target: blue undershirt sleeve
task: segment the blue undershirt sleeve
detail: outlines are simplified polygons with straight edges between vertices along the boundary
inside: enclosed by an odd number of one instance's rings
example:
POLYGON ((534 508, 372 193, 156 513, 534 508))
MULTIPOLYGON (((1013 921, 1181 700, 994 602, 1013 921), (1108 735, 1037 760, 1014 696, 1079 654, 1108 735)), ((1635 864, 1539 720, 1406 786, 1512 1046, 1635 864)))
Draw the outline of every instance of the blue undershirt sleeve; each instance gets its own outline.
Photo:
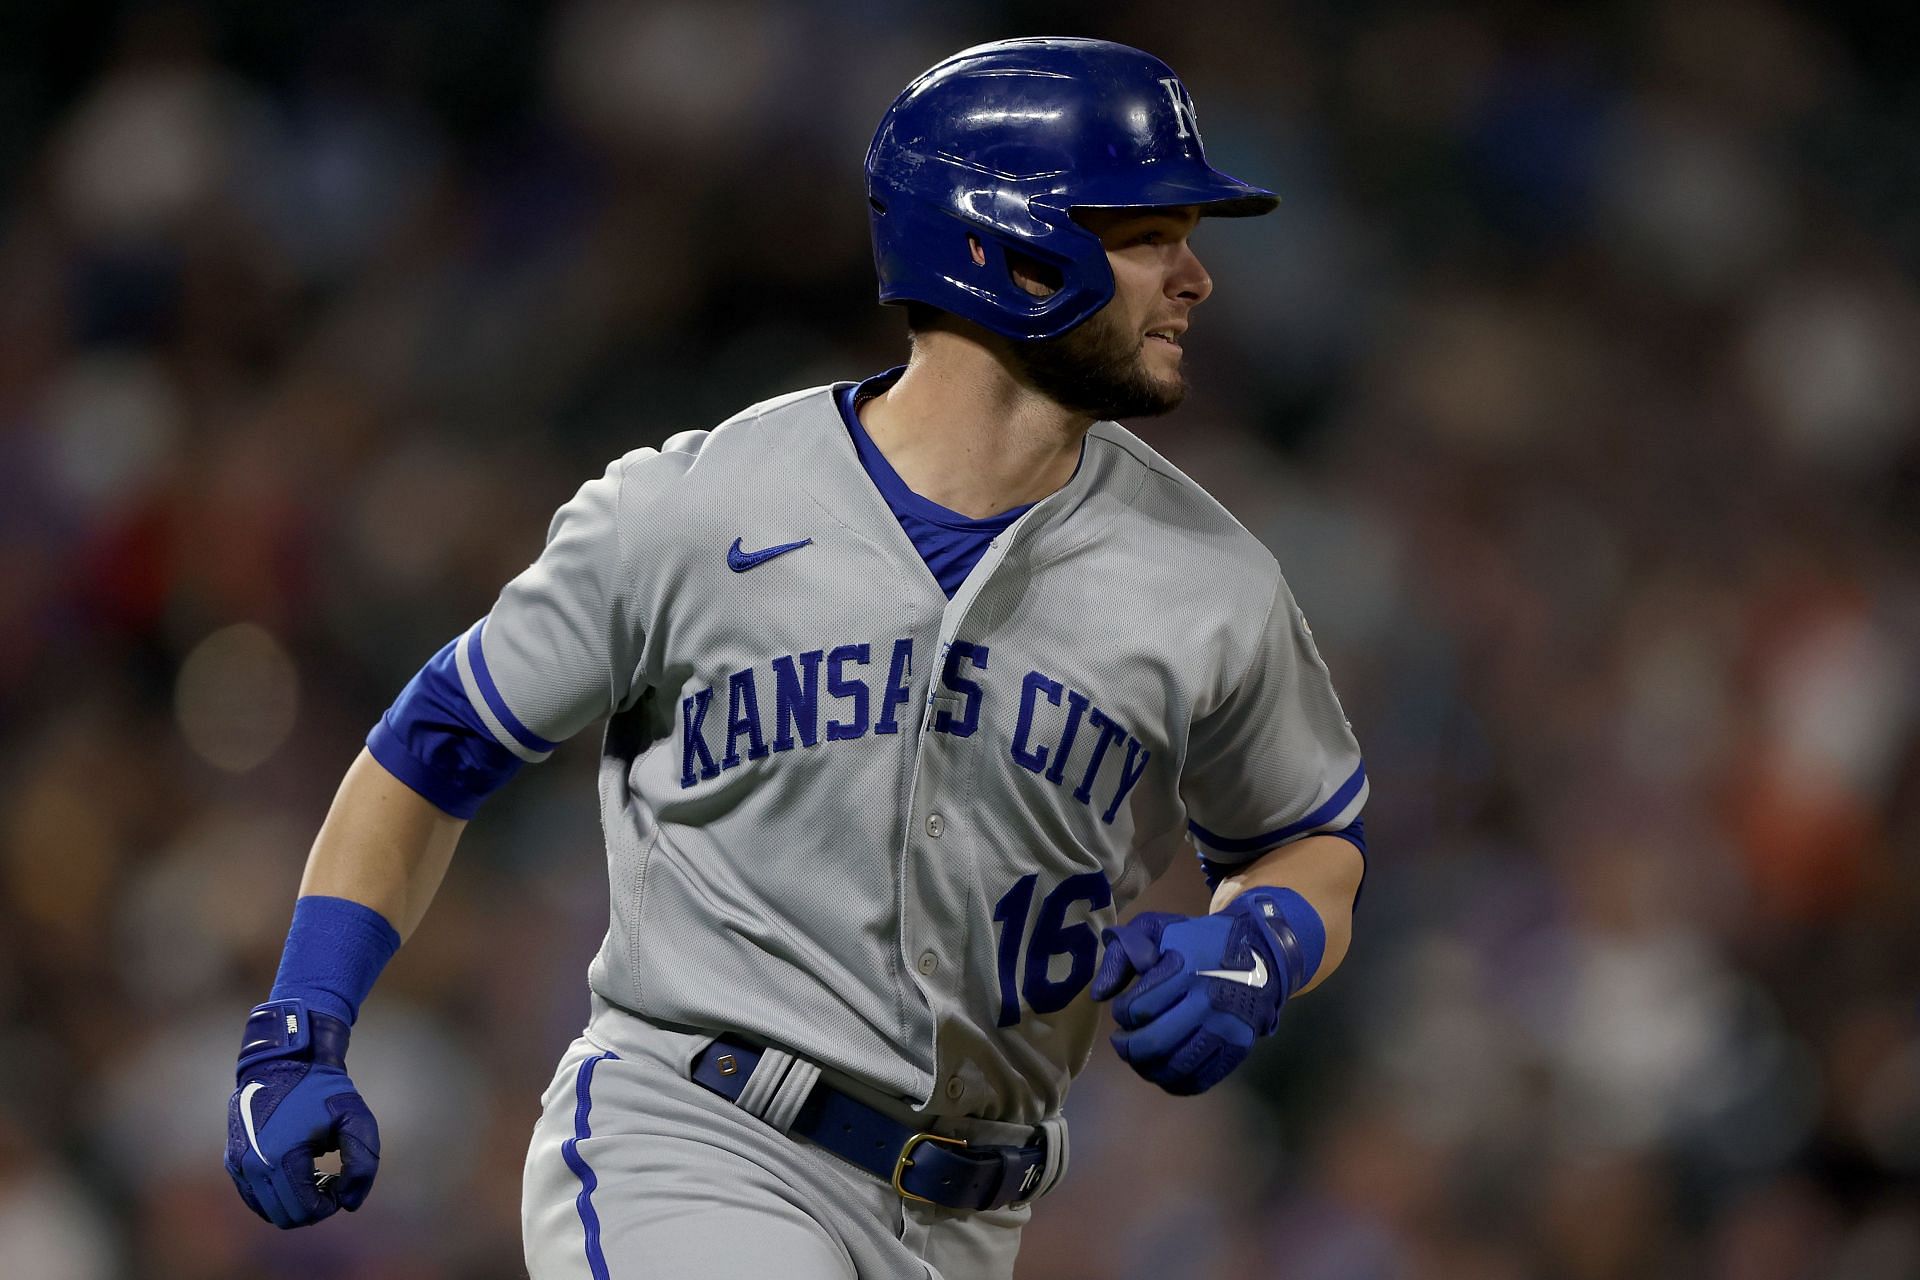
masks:
POLYGON ((457 668, 455 649, 468 638, 464 635, 444 647, 417 673, 367 736, 368 750, 389 773, 452 817, 470 819, 485 798, 515 775, 523 760, 499 742, 481 718, 464 689, 457 668))
MULTIPOLYGON (((1208 857, 1204 852, 1199 852, 1198 856, 1202 871, 1209 890, 1217 889, 1223 880, 1244 869, 1249 864, 1245 861, 1231 863, 1221 862, 1208 857)), ((1356 817, 1351 823, 1340 829, 1313 833, 1343 839, 1354 845, 1363 857, 1363 877, 1367 851, 1363 818, 1356 817)), ((1274 848, 1283 847, 1277 843, 1274 848)))

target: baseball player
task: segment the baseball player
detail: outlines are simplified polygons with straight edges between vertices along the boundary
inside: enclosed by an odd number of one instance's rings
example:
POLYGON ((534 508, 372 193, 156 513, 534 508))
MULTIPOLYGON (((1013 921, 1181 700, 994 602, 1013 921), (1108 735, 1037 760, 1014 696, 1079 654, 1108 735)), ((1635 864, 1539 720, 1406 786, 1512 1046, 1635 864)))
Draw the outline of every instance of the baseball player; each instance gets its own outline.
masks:
POLYGON ((618 459, 557 512, 541 556, 407 685, 348 772, 310 856, 275 988, 248 1019, 230 1112, 227 1166, 246 1203, 279 1227, 301 1226, 363 1203, 378 1167, 378 1129, 345 1068, 350 1026, 382 967, 425 911, 467 819, 515 770, 605 720, 598 789, 609 864, 611 924, 590 970, 592 1016, 548 1088, 525 1168, 522 1228, 533 1277, 989 1277, 1010 1275, 1022 1224, 1069 1163, 1063 1103, 1111 1000, 1117 1053, 1141 1076, 1178 1095, 1211 1088, 1344 956, 1363 864, 1364 767, 1320 657, 1272 555, 1191 480, 1111 419, 1168 412, 1182 399, 1182 337, 1213 285, 1188 241, 1201 217, 1265 214, 1277 198, 1209 166, 1189 91, 1166 65, 1139 50, 1087 39, 1023 39, 970 48, 918 77, 886 111, 865 163, 881 301, 907 305, 913 355, 904 369, 787 395, 618 459), (1196 852, 1216 891, 1209 914, 1118 916, 1143 887, 1196 852), (339 1148, 341 1174, 314 1176, 313 1155, 339 1148))

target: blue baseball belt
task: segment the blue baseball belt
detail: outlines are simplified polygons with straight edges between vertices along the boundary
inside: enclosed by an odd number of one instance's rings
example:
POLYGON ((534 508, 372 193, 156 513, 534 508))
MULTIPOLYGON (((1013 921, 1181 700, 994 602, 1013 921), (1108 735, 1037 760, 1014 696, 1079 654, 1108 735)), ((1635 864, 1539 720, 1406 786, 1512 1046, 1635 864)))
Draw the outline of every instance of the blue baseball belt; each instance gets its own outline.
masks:
POLYGON ((790 1054, 723 1035, 701 1050, 693 1062, 691 1079, 789 1134, 802 1137, 884 1181, 905 1199, 976 1212, 1030 1200, 1042 1181, 1048 1155, 1045 1139, 1026 1146, 971 1144, 963 1139, 914 1129, 820 1080, 818 1066, 790 1054))

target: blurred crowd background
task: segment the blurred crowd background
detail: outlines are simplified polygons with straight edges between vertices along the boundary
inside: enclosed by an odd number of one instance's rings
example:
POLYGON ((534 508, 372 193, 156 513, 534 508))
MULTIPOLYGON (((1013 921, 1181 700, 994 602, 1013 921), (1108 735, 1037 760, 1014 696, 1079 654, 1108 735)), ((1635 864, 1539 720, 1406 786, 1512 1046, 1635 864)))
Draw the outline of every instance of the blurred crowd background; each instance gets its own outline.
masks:
MULTIPOLYGON (((382 1124, 387 1157, 366 1210, 287 1237, 250 1216, 219 1166, 241 1017, 268 989, 306 849, 342 771, 399 685, 538 551, 549 512, 613 456, 787 389, 878 372, 904 356, 902 316, 874 307, 859 162, 891 95, 945 52, 1005 34, 1096 34, 1153 49, 1187 78, 1215 163, 1285 194, 1271 219, 1205 225, 1194 243, 1217 282, 1188 343, 1189 405, 1140 429, 1272 545, 1307 611, 1369 759, 1371 868, 1351 960, 1232 1083, 1197 1101, 1165 1098, 1098 1050, 1070 1103, 1076 1169, 1028 1229, 1022 1280, 1285 1276, 1286 1280, 1895 1280, 1920 1274, 1920 164, 1920 32, 1905 5, 1797 9, 1763 0, 1614 3, 890 3, 205 0, 183 4, 0 4, 0 1276, 505 1278, 519 1274, 518 1174, 539 1093, 586 1012, 584 971, 605 923, 590 733, 489 802, 431 913, 365 1009, 353 1069, 382 1124)), ((1202 910, 1199 871, 1160 883, 1156 906, 1202 910)))

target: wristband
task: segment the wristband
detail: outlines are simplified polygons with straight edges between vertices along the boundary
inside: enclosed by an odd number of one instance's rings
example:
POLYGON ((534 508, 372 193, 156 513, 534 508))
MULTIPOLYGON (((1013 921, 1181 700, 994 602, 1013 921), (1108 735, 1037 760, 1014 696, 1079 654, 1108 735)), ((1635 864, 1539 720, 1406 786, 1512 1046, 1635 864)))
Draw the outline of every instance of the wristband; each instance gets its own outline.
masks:
POLYGON ((269 1002, 299 1000, 314 1014, 329 1015, 350 1027, 383 968, 400 946, 400 936, 378 911, 348 899, 319 895, 298 898, 276 979, 269 996, 269 1002))

